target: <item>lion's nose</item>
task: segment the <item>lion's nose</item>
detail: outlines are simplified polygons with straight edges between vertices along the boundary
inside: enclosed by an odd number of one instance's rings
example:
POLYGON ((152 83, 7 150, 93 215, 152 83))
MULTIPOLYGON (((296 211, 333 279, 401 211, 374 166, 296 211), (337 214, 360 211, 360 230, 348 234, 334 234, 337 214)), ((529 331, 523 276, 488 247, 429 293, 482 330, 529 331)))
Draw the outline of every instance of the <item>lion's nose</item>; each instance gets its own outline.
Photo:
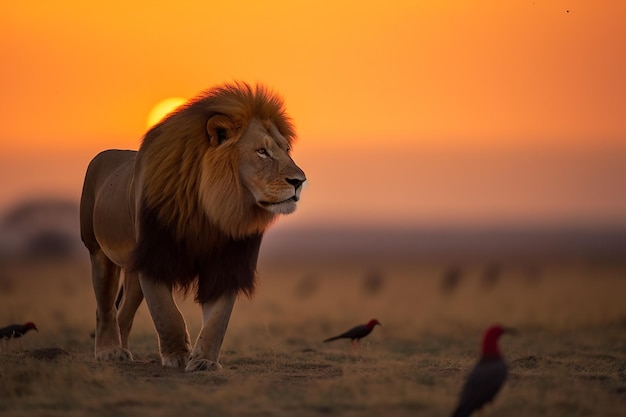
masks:
POLYGON ((297 190, 304 182, 305 180, 297 178, 288 178, 284 179, 290 184, 297 190))

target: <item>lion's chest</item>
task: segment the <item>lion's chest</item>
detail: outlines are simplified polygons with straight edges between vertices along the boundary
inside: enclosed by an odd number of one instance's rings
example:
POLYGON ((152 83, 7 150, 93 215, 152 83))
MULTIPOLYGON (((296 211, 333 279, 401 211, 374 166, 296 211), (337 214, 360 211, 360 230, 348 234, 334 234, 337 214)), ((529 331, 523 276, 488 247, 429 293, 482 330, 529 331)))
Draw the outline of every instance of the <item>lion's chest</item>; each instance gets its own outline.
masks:
POLYGON ((228 238, 218 231, 206 225, 188 236, 177 239, 172 229, 161 222, 155 210, 143 204, 139 218, 140 237, 132 253, 130 264, 131 269, 154 281, 188 287, 197 284, 197 299, 202 302, 218 297, 225 293, 236 293, 240 291, 249 294, 253 292, 257 259, 263 234, 253 234, 239 238, 228 238))

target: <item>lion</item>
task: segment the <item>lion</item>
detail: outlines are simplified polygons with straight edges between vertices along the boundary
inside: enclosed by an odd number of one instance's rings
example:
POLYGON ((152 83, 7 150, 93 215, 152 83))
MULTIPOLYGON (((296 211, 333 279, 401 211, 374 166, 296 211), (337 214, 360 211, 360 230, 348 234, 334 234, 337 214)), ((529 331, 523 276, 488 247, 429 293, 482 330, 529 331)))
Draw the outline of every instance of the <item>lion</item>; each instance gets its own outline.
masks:
POLYGON ((128 339, 135 313, 145 298, 159 338, 159 348, 163 366, 183 368, 187 371, 221 369, 219 355, 236 297, 241 293, 251 297, 255 287, 257 259, 264 232, 278 216, 294 213, 306 176, 289 155, 296 137, 294 127, 281 98, 263 86, 237 82, 218 86, 206 91, 172 113, 146 133, 138 150, 106 150, 95 156, 87 168, 80 204, 81 238, 90 254, 93 284, 97 304, 94 358, 101 361, 133 361, 128 346, 128 339), (195 300, 201 305, 203 321, 201 330, 192 349, 185 321, 172 297, 174 289, 195 290, 195 300), (123 294, 119 309, 115 305, 118 290, 123 294))

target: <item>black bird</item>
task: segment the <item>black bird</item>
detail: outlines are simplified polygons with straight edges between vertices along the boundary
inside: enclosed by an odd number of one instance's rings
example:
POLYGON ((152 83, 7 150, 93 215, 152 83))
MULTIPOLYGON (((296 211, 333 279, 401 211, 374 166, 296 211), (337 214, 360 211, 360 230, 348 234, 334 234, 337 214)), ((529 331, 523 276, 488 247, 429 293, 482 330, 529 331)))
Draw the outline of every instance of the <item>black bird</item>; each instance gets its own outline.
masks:
POLYGON ((322 342, 328 342, 343 338, 350 339, 352 343, 357 342, 361 339, 370 334, 373 329, 376 325, 383 325, 376 319, 372 319, 366 324, 356 326, 345 332, 337 336, 329 338, 322 342))
POLYGON ((507 329, 499 325, 495 325, 488 328, 485 332, 482 345, 482 353, 478 362, 470 373, 463 387, 457 407, 451 417, 468 417, 475 411, 480 410, 494 399, 506 380, 508 372, 508 366, 500 352, 498 346, 498 339, 504 332, 513 333, 513 329, 507 329))
POLYGON ((13 324, 0 329, 0 340, 7 339, 13 339, 22 337, 25 333, 32 329, 38 331, 36 325, 32 322, 28 322, 23 325, 17 324, 13 324))

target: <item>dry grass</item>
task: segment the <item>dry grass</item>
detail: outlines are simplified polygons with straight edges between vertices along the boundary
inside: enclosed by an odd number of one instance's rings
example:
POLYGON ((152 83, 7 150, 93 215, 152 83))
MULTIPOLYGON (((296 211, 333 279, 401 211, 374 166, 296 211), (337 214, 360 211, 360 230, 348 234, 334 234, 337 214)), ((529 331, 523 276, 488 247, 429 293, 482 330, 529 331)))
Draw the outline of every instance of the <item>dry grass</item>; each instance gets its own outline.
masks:
MULTIPOLYGON (((490 411, 491 416, 621 416, 626 406, 626 266, 595 264, 544 265, 540 268, 521 265, 501 265, 499 276, 485 275, 485 264, 465 265, 453 287, 443 287, 448 264, 383 264, 366 267, 356 263, 341 265, 260 265, 261 283, 254 300, 238 300, 222 351, 223 372, 189 374, 160 367, 153 327, 145 305, 140 309, 130 341, 137 362, 129 364, 100 364, 92 359, 93 340, 89 337, 95 322, 95 306, 87 264, 7 264, 0 266, 0 324, 34 320, 41 332, 28 334, 18 343, 4 344, 0 356, 0 414, 4 416, 111 416, 142 415, 165 416, 311 416, 330 415, 353 416, 444 416, 450 414, 465 375, 474 362, 482 328, 496 320, 518 328, 519 335, 503 337, 502 348, 512 366, 510 379, 490 411), (360 351, 352 352, 347 340, 324 344, 319 341, 373 317, 384 323, 363 341, 360 351), (69 353, 57 355, 41 354, 43 348, 59 348, 69 353)), ((200 311, 189 299, 180 301, 193 338, 199 329, 200 311)))

